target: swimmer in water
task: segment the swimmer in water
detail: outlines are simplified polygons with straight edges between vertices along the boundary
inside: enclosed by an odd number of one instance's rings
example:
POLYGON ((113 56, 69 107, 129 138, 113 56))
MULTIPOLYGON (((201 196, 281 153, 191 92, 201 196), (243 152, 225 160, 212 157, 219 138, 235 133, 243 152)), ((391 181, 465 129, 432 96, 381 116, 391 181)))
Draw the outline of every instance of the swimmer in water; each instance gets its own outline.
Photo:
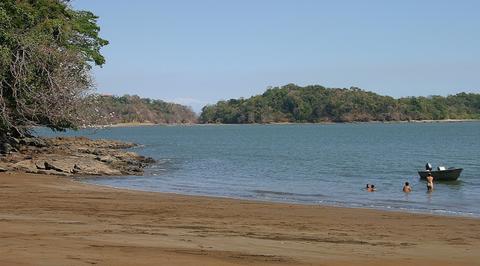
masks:
POLYGON ((408 193, 412 191, 411 186, 410 188, 409 182, 405 182, 405 185, 403 187, 403 192, 408 193))

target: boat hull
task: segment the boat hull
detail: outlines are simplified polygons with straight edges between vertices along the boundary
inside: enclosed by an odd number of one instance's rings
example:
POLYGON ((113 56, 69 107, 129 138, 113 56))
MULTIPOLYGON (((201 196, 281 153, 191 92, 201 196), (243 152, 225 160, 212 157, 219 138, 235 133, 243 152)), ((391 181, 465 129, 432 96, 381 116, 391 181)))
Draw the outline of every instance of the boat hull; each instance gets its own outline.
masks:
POLYGON ((463 169, 461 168, 454 168, 456 169, 451 169, 432 171, 419 171, 418 174, 419 174, 421 179, 426 179, 428 173, 431 173, 434 178, 434 181, 452 181, 457 180, 461 173, 463 169))

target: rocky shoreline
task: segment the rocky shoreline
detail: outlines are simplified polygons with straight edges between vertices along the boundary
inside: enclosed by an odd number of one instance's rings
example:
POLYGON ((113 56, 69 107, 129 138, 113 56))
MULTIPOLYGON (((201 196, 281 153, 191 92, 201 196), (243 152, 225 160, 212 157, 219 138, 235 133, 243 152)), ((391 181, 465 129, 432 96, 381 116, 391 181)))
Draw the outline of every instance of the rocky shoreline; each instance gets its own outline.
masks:
POLYGON ((133 152, 124 150, 138 145, 132 143, 101 139, 97 140, 93 140, 83 137, 58 137, 56 138, 26 138, 19 140, 15 148, 9 149, 7 153, 0 155, 0 172, 19 172, 65 176, 105 176, 128 175, 142 175, 145 167, 155 161, 152 158, 141 156, 133 152))

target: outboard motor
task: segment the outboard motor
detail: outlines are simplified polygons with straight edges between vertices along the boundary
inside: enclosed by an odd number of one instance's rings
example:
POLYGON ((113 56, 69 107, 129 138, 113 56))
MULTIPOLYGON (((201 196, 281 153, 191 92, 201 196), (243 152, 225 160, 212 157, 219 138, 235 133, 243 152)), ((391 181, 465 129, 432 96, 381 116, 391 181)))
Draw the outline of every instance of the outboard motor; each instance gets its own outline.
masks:
POLYGON ((427 171, 431 171, 433 169, 431 164, 429 163, 428 162, 425 166, 425 167, 427 171))

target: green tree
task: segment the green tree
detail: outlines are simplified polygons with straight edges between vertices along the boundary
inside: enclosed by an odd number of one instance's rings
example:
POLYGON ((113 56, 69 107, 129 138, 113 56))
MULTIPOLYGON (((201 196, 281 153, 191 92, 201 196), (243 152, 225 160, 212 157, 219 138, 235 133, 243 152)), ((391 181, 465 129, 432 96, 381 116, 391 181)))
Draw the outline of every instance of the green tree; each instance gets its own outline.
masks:
POLYGON ((268 89, 262 94, 246 99, 222 101, 204 108, 199 120, 203 123, 259 123, 282 122, 329 122, 378 121, 394 121, 432 119, 438 120, 451 118, 462 119, 480 119, 480 94, 462 93, 445 97, 440 96, 422 97, 409 97, 397 99, 362 90, 355 87, 349 89, 333 88, 327 88, 317 85, 302 87, 292 84, 281 87, 268 89))
POLYGON ((63 130, 69 128, 75 128, 85 122, 81 113, 93 86, 90 71, 93 65, 102 65, 106 62, 100 51, 101 47, 109 42, 99 37, 100 28, 96 24, 97 16, 88 11, 79 11, 73 10, 67 1, 55 0, 0 0, 0 138, 4 139, 10 136, 21 137, 27 134, 32 126, 46 126, 56 130, 63 130))

